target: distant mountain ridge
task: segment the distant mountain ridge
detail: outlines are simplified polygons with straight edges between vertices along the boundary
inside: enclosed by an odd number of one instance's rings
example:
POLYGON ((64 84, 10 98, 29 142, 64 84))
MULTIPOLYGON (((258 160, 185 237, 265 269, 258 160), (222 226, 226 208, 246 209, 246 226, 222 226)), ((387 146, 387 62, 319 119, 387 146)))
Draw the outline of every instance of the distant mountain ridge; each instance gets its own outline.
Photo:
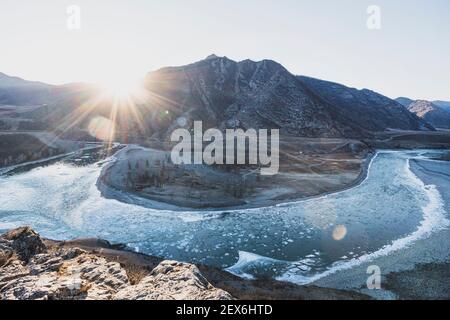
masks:
POLYGON ((16 77, 10 76, 0 72, 0 104, 9 105, 39 105, 48 103, 52 101, 52 92, 55 87, 41 82, 29 81, 16 77))
MULTIPOLYGON (((292 74, 280 64, 271 60, 254 61, 248 60, 237 62, 225 57, 210 55, 205 59, 188 65, 176 67, 166 67, 147 74, 144 84, 149 96, 143 101, 135 102, 135 112, 139 113, 139 121, 124 114, 117 117, 117 132, 165 141, 170 137, 171 132, 181 124, 185 127, 192 127, 193 121, 203 120, 205 130, 209 127, 228 128, 280 129, 281 134, 305 137, 344 137, 361 138, 371 136, 374 131, 383 131, 391 129, 412 130, 435 130, 427 122, 411 113, 400 103, 367 89, 359 90, 335 83, 292 74)), ((98 91, 91 86, 83 84, 60 86, 50 86, 7 76, 3 82, 16 83, 12 90, 0 88, 0 104, 18 104, 41 103, 47 105, 28 114, 31 118, 47 122, 51 128, 60 125, 64 122, 73 127, 73 117, 69 116, 87 101, 96 97, 98 91)), ((83 112, 83 116, 90 117, 100 114, 106 117, 111 114, 111 104, 101 102, 97 107, 83 112)), ((88 120, 75 123, 81 128, 87 124, 88 120)))
POLYGON ((298 75, 298 79, 304 83, 310 90, 331 104, 339 108, 340 112, 346 115, 350 121, 357 123, 370 131, 382 131, 390 129, 415 130, 433 130, 432 126, 411 113, 401 104, 394 100, 373 91, 366 89, 359 90, 354 88, 350 88, 340 84, 298 75))
POLYGON ((236 62, 225 57, 212 55, 204 60, 185 66, 164 68, 148 74, 146 82, 149 90, 168 99, 171 103, 160 102, 162 108, 169 108, 176 117, 199 118, 210 124, 224 128, 232 126, 246 128, 279 128, 283 134, 311 137, 359 137, 367 135, 372 131, 381 131, 389 129, 420 130, 433 130, 432 126, 411 113, 395 101, 369 90, 356 90, 338 84, 306 77, 294 76, 281 65, 271 60, 255 61, 247 60, 236 62))
POLYGON ((52 85, 46 84, 42 82, 25 80, 21 78, 8 75, 0 72, 0 88, 17 87, 32 87, 30 86, 37 87, 53 87, 52 85))
POLYGON ((415 101, 416 100, 409 99, 411 98, 404 97, 401 97, 394 99, 399 103, 406 107, 407 107, 415 101))
POLYGON ((450 114, 450 102, 438 100, 434 101, 433 100, 433 105, 434 104, 438 106, 443 109, 450 114))
POLYGON ((416 100, 416 101, 406 98, 397 98, 397 102, 398 101, 406 106, 408 110, 437 128, 450 129, 450 113, 445 108, 445 102, 441 102, 442 107, 434 102, 423 100, 416 100))

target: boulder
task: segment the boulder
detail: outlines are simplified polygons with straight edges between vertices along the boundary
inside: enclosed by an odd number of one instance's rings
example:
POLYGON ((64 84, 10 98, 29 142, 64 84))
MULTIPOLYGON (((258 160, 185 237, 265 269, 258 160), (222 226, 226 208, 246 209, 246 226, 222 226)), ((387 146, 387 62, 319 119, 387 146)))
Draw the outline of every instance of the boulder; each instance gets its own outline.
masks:
POLYGON ((3 251, 13 251, 17 255, 19 259, 27 264, 31 257, 35 255, 46 251, 46 247, 39 235, 29 227, 22 227, 8 232, 0 237, 0 244, 3 248, 3 251))
POLYGON ((115 295, 115 299, 124 300, 229 300, 233 297, 228 293, 220 289, 213 287, 201 273, 195 265, 173 261, 163 261, 152 271, 150 275, 141 280, 136 286, 128 286, 121 290, 115 295))

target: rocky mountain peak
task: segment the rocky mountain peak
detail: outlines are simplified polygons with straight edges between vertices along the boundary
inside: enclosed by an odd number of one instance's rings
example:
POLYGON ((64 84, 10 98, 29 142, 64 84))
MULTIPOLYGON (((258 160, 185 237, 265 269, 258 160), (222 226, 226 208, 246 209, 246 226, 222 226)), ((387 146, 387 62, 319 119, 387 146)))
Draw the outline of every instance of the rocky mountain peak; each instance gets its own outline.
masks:
POLYGON ((424 100, 416 100, 407 106, 408 110, 422 119, 430 123, 437 128, 450 129, 450 114, 443 108, 437 105, 430 101, 424 100))
MULTIPOLYGON (((157 92, 159 96, 166 98, 170 103, 156 102, 172 112, 173 119, 165 119, 166 123, 150 121, 149 127, 158 128, 156 134, 163 138, 176 126, 176 118, 181 116, 192 121, 201 120, 212 126, 224 129, 230 123, 238 123, 241 128, 279 128, 282 134, 311 137, 364 137, 370 135, 370 131, 383 131, 391 128, 409 130, 420 130, 433 128, 411 113, 399 103, 382 95, 367 89, 361 90, 346 87, 340 84, 304 77, 297 77, 276 61, 270 60, 253 61, 248 59, 238 62, 212 54, 206 59, 185 66, 165 68, 149 74, 146 82, 150 90, 157 92)), ((148 119, 154 119, 154 115, 149 115, 148 119)))
POLYGON ((203 60, 207 60, 218 59, 221 58, 215 54, 212 54, 208 56, 203 60))

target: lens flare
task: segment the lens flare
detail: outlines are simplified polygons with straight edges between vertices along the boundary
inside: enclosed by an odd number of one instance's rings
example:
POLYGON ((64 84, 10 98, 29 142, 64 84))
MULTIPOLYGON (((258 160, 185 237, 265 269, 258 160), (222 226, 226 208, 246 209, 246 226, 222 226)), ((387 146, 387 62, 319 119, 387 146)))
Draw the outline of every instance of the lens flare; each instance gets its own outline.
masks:
POLYGON ((115 128, 115 124, 111 120, 104 117, 99 116, 94 118, 89 122, 88 129, 90 135, 100 140, 105 141, 110 141, 113 136, 114 136, 115 128))
POLYGON ((345 226, 341 225, 338 225, 333 231, 333 239, 337 241, 341 241, 342 240, 346 237, 347 233, 347 229, 345 226))

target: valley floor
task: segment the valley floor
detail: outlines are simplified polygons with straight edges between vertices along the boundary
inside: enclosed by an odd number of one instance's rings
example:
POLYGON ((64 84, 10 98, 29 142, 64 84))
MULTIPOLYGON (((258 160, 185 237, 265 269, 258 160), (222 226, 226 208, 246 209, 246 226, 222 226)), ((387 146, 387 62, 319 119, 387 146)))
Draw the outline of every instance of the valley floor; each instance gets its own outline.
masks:
POLYGON ((105 186, 133 193, 139 196, 170 205, 172 210, 183 209, 238 208, 261 207, 308 198, 342 190, 355 186, 365 177, 367 167, 374 153, 359 141, 347 139, 314 139, 283 137, 280 146, 280 172, 273 176, 263 176, 259 174, 259 169, 254 167, 242 167, 229 170, 203 165, 174 165, 169 162, 170 152, 135 146, 129 146, 115 155, 115 160, 103 170, 99 182, 105 186))

